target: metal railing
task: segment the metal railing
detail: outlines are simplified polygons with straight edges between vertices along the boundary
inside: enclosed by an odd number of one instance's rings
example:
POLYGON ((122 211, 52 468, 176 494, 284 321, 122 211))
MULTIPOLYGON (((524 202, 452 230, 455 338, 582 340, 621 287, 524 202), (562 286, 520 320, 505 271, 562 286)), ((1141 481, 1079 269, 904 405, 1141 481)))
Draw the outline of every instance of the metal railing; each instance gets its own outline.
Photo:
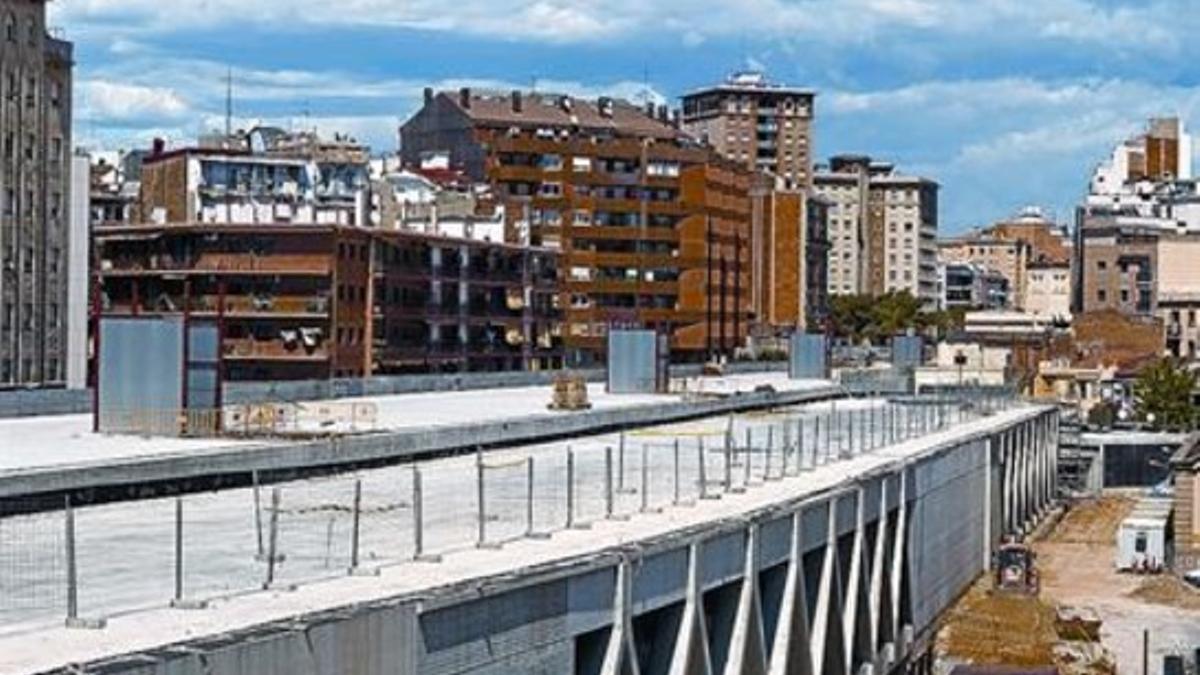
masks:
POLYGON ((79 508, 67 502, 62 510, 0 519, 0 633, 66 620, 71 627, 103 628, 105 616, 168 604, 179 609, 200 609, 213 599, 268 588, 290 588, 298 584, 350 574, 375 574, 383 566, 434 562, 455 551, 501 547, 516 540, 545 538, 556 532, 590 527, 748 492, 777 481, 800 481, 817 469, 938 432, 1011 406, 1010 396, 957 396, 886 401, 861 399, 716 418, 577 439, 573 442, 470 454, 340 476, 264 486, 255 474, 250 487, 199 495, 79 508))

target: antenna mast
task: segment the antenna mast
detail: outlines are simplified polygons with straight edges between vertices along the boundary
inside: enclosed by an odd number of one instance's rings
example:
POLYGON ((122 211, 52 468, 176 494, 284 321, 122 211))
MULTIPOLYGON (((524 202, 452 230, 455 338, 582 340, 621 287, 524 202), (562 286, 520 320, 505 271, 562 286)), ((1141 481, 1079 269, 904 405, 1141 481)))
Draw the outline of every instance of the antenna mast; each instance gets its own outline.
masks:
POLYGON ((232 133, 232 116, 233 104, 232 81, 232 69, 230 66, 227 71, 226 88, 225 133, 226 138, 230 137, 232 133))

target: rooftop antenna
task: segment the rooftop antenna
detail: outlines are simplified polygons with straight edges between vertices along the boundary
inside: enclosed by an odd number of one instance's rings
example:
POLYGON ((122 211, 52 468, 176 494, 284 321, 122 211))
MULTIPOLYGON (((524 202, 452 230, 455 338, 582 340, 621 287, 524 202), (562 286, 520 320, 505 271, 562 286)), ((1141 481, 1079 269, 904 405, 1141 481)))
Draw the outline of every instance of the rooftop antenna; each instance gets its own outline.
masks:
POLYGON ((230 66, 227 70, 226 84, 225 135, 228 139, 232 133, 232 113, 233 109, 232 76, 232 69, 230 66))

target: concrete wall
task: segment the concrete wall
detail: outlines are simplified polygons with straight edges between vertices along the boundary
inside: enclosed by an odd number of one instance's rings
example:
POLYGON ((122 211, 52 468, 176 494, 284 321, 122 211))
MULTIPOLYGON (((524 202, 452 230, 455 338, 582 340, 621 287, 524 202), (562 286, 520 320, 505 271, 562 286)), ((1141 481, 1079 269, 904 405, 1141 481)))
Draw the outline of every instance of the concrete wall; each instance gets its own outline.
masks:
POLYGON ((72 673, 166 673, 218 675, 309 673, 425 675, 527 673, 616 675, 626 673, 884 673, 924 653, 936 618, 987 568, 1005 519, 1027 532, 1051 504, 1057 413, 1043 408, 1001 425, 942 441, 917 457, 899 459, 834 488, 692 530, 653 537, 509 575, 468 581, 407 596, 298 618, 283 625, 269 625, 126 660, 81 666, 72 673))

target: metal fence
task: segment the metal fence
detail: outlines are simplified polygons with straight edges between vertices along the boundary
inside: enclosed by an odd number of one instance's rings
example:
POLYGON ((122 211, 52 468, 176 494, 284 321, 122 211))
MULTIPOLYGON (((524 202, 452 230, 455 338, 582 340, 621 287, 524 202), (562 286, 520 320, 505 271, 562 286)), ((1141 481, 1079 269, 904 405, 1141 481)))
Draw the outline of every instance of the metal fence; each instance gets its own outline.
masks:
POLYGON ((1011 405, 1009 398, 954 399, 943 397, 889 401, 850 400, 640 429, 546 445, 475 453, 327 478, 263 485, 192 496, 78 508, 0 519, 0 633, 65 619, 73 627, 103 627, 103 616, 167 604, 182 608, 203 608, 206 600, 268 587, 279 588, 349 574, 373 574, 382 566, 435 561, 455 551, 502 546, 509 542, 690 505, 754 489, 768 482, 799 479, 816 468, 928 434, 1011 405))

